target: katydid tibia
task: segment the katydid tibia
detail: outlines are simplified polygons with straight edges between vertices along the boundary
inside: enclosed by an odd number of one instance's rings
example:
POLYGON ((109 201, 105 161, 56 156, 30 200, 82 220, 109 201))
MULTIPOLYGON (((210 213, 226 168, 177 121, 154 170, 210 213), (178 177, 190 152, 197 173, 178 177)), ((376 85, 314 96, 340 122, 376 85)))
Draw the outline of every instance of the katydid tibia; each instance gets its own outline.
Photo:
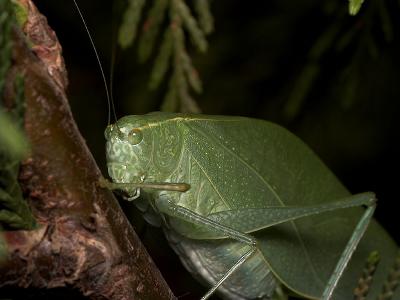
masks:
MULTIPOLYGON (((103 182, 103 186, 125 191, 131 199, 136 198, 140 191, 150 205, 151 213, 160 214, 166 236, 188 270, 196 277, 211 287, 204 300, 217 290, 225 299, 285 299, 286 291, 311 299, 350 299, 366 257, 371 251, 376 250, 384 257, 374 278, 381 285, 398 249, 386 232, 372 218, 376 200, 373 193, 351 195, 332 173, 304 143, 285 129, 269 122, 249 118, 159 113, 153 113, 142 116, 126 116, 106 129, 108 172, 114 182, 103 182)), ((378 287, 370 292, 371 300, 381 291, 378 287)))

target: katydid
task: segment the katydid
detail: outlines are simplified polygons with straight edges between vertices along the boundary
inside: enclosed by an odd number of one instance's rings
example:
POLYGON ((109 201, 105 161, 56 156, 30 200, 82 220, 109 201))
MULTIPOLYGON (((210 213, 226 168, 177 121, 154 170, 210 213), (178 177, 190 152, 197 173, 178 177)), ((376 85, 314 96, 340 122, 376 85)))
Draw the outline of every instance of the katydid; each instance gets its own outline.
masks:
MULTIPOLYGON (((114 183, 103 182, 104 186, 125 191, 129 199, 133 200, 141 194, 143 200, 148 201, 147 215, 159 214, 167 238, 187 269, 201 281, 212 287, 202 299, 207 299, 215 290, 227 299, 284 299, 286 291, 311 299, 350 299, 366 258, 371 251, 377 250, 383 258, 375 275, 375 283, 380 287, 396 255, 397 247, 388 235, 372 218, 376 200, 374 193, 352 195, 310 149, 299 139, 283 128, 270 122, 248 118, 164 113, 153 113, 141 116, 126 116, 113 125, 109 125, 105 132, 108 172, 114 183)), ((373 287, 370 294, 371 300, 379 294, 380 288, 373 287)))
MULTIPOLYGON (((372 217, 376 204, 375 194, 371 193, 352 195, 310 149, 299 139, 283 128, 270 122, 250 118, 162 113, 152 113, 141 116, 128 116, 107 127, 105 134, 107 140, 106 149, 108 172, 113 181, 101 180, 103 187, 125 191, 128 200, 141 201, 139 209, 144 210, 145 219, 154 224, 160 222, 172 247, 178 254, 185 267, 198 279, 211 287, 203 299, 208 299, 215 291, 226 299, 287 299, 288 293, 310 299, 350 299, 368 255, 375 250, 382 256, 367 299, 375 299, 379 294, 397 254, 397 245, 372 217)), ((94 44, 79 8, 74 0, 75 5, 82 19, 99 63, 110 105, 110 99, 103 70, 94 44)), ((393 299, 400 299, 399 288, 393 299)))

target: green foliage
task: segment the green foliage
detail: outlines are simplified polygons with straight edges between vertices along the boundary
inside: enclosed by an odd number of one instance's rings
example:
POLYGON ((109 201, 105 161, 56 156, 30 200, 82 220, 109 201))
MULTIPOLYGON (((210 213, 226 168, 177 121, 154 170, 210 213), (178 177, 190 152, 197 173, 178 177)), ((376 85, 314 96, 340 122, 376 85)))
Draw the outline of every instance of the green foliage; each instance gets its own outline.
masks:
MULTIPOLYGON (((14 101, 14 108, 7 112, 1 105, 0 100, 0 228, 29 229, 34 227, 35 222, 28 205, 24 199, 18 181, 19 165, 21 160, 25 158, 29 150, 28 143, 23 132, 24 102, 24 85, 22 77, 17 76, 15 80, 14 92, 15 96, 14 101)), ((14 13, 14 7, 10 1, 4 0, 0 0, 0 7, 1 14, 0 23, 2 34, 0 37, 0 55, 2 62, 0 69, 0 96, 2 96, 7 73, 8 69, 11 65, 11 49, 12 45, 11 34, 11 28, 17 22, 14 13)), ((0 241, 0 250, 4 248, 0 241)))
POLYGON ((0 139, 1 143, 0 150, 10 156, 17 158, 25 157, 27 153, 28 147, 27 141, 25 136, 19 127, 15 126, 13 119, 8 115, 10 114, 4 111, 5 110, 0 110, 0 129, 1 127, 0 135, 0 139))
POLYGON ((13 2, 14 6, 14 13, 17 21, 20 27, 23 27, 26 22, 28 17, 28 13, 26 8, 17 1, 13 0, 10 0, 13 2))
POLYGON ((204 33, 209 34, 214 30, 214 25, 213 18, 210 12, 209 4, 208 0, 196 0, 195 4, 195 8, 199 17, 199 24, 201 27, 204 33))
POLYGON ((119 43, 122 48, 126 48, 130 46, 133 42, 136 36, 137 29, 139 22, 141 14, 142 9, 145 2, 144 0, 130 0, 127 9, 124 14, 122 24, 119 29, 119 33, 118 37, 119 43))
MULTIPOLYGON (((348 109, 353 106, 357 98, 357 92, 363 88, 360 84, 360 79, 364 71, 365 61, 375 59, 379 56, 381 36, 375 34, 378 32, 383 33, 384 41, 388 43, 392 42, 394 34, 393 29, 395 21, 389 14, 387 5, 384 1, 376 0, 371 0, 363 15, 358 16, 350 28, 347 26, 348 18, 347 14, 342 6, 337 6, 328 13, 326 17, 334 16, 335 19, 327 29, 318 37, 308 53, 308 61, 300 72, 299 75, 292 88, 283 110, 286 120, 290 121, 294 119, 301 113, 306 101, 313 90, 317 90, 319 77, 327 76, 323 67, 327 57, 343 57, 344 64, 337 77, 340 81, 342 88, 336 97, 339 102, 339 106, 348 109)), ((350 1, 351 8, 350 11, 357 13, 363 1, 350 1)))
MULTIPOLYGON (((376 271, 381 258, 377 251, 373 251, 369 256, 365 266, 363 270, 361 278, 359 280, 358 285, 354 291, 354 300, 362 300, 367 299, 368 294, 372 285, 374 279, 374 275, 376 271)), ((389 270, 386 281, 383 284, 381 293, 378 295, 377 300, 392 300, 397 288, 400 284, 400 253, 399 251, 392 268, 389 270)))
POLYGON ((361 7, 362 3, 363 5, 364 0, 349 0, 349 13, 352 15, 356 15, 359 11, 361 7))
MULTIPOLYGON (((156 0, 153 5, 149 12, 147 17, 148 23, 144 25, 143 31, 139 41, 138 51, 139 57, 139 62, 145 62, 150 56, 154 47, 156 40, 160 30, 160 27, 165 18, 168 1, 162 0, 156 0)), ((168 56, 172 48, 172 43, 167 49, 161 48, 160 53, 161 55, 168 56), (166 50, 167 54, 161 54, 166 50)), ((164 61, 168 61, 168 57, 166 57, 164 61)))
POLYGON ((362 272, 362 276, 360 278, 358 282, 358 284, 354 291, 354 300, 359 300, 366 299, 366 297, 372 284, 373 276, 377 268, 378 262, 379 264, 380 258, 379 253, 376 251, 372 251, 374 252, 371 252, 368 258, 365 266, 362 272))
POLYGON ((0 126, 1 130, 0 139, 0 224, 7 228, 22 229, 33 229, 35 222, 28 205, 24 199, 18 181, 19 165, 21 160, 25 158, 29 150, 28 143, 22 129, 23 115, 24 111, 23 94, 24 88, 23 83, 23 79, 19 77, 16 81, 16 88, 15 107, 12 111, 7 112, 0 107, 0 126))
POLYGON ((11 64, 11 55, 12 43, 10 38, 11 28, 13 23, 13 19, 12 15, 13 13, 11 4, 9 0, 0 0, 0 61, 0 96, 3 89, 5 82, 5 76, 11 64))
POLYGON ((393 299, 393 295, 394 295, 397 288, 399 287, 400 283, 400 251, 399 251, 395 261, 392 268, 389 273, 387 279, 384 284, 382 291, 377 300, 389 300, 393 299))
MULTIPOLYGON (((168 111, 200 112, 198 105, 190 95, 190 88, 199 94, 202 90, 202 85, 198 73, 192 64, 191 59, 186 49, 185 35, 186 31, 196 49, 201 52, 206 52, 208 45, 205 36, 213 31, 213 21, 209 7, 208 0, 200 0, 195 2, 195 9, 198 15, 199 21, 193 16, 191 10, 183 0, 155 0, 145 18, 140 36, 138 49, 139 61, 144 62, 149 59, 155 47, 160 28, 165 20, 168 10, 169 20, 169 25, 164 33, 159 52, 155 60, 149 84, 151 89, 157 89, 171 66, 173 70, 169 82, 169 88, 162 105, 161 110, 168 111)), ((132 45, 135 38, 144 4, 143 0, 131 0, 123 16, 123 20, 119 30, 119 44, 124 49, 132 45)))

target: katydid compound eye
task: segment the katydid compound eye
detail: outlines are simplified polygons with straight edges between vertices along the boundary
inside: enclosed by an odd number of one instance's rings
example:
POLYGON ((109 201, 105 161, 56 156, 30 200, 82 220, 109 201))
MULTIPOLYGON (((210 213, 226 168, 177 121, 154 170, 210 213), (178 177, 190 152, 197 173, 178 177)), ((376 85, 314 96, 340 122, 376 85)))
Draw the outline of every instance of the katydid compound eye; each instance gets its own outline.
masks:
POLYGON ((143 135, 140 129, 135 128, 131 130, 128 135, 128 140, 132 145, 136 145, 140 143, 143 139, 143 135))

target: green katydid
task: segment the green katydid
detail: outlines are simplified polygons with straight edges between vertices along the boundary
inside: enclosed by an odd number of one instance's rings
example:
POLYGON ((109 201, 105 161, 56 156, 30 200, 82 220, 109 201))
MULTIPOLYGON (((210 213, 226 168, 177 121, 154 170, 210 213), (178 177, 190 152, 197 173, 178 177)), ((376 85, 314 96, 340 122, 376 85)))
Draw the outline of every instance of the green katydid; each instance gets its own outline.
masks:
MULTIPOLYGON (((154 113, 143 116, 127 116, 107 128, 105 134, 107 141, 107 161, 109 174, 115 183, 105 182, 104 186, 125 191, 132 200, 138 197, 140 191, 150 206, 147 214, 155 213, 160 215, 166 236, 188 270, 212 287, 204 300, 216 290, 228 299, 275 299, 282 294, 281 286, 300 296, 312 299, 350 299, 367 255, 375 249, 381 254, 382 260, 375 275, 377 286, 383 283, 398 248, 384 230, 371 218, 375 207, 375 197, 373 193, 365 193, 352 196, 331 172, 303 142, 283 128, 268 122, 249 118, 159 113, 154 113), (362 236, 362 241, 353 257, 353 252, 362 236), (367 234, 363 236, 369 223, 367 234)), ((373 288, 370 294, 372 300, 380 292, 380 288, 373 288)))
MULTIPOLYGON (((201 281, 212 287, 202 300, 217 292, 227 299, 287 299, 288 292, 309 299, 349 299, 369 253, 376 250, 382 258, 375 275, 368 299, 376 298, 397 254, 397 246, 384 230, 372 219, 376 201, 374 193, 352 195, 310 149, 300 140, 282 127, 265 121, 238 117, 153 113, 142 116, 128 116, 107 127, 105 134, 107 141, 107 163, 110 176, 114 182, 102 180, 103 187, 125 191, 129 200, 141 201, 140 206, 145 212, 145 218, 152 223, 158 218, 170 243, 187 269, 201 281)), ((93 42, 84 20, 74 0, 90 38, 105 82, 105 77, 93 42)), ((398 290, 394 299, 400 298, 398 290)))

